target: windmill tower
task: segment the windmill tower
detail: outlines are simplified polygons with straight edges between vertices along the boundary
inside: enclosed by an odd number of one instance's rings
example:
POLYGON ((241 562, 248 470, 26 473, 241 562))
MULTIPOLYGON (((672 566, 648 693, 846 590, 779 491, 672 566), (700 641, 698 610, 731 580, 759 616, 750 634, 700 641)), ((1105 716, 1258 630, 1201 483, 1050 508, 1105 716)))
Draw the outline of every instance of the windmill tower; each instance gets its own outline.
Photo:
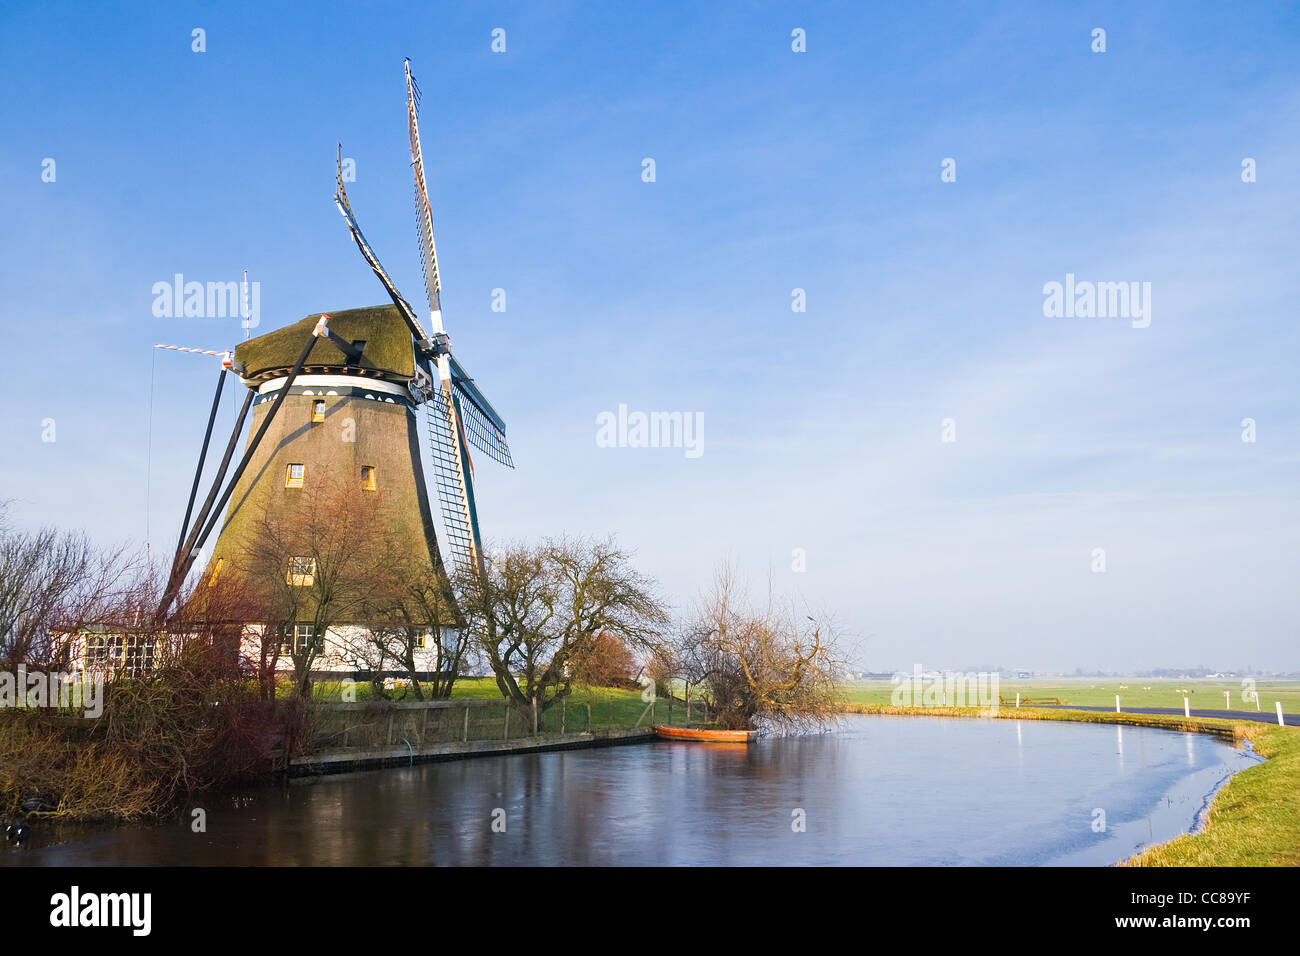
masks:
POLYGON ((259 520, 268 515, 289 526, 310 520, 311 498, 300 493, 314 481, 355 482, 362 491, 387 498, 390 510, 407 517, 395 527, 376 525, 363 533, 385 536, 406 555, 421 555, 440 574, 481 568, 482 548, 474 491, 470 444, 509 468, 513 465, 502 419, 452 353, 440 307, 440 281, 418 131, 419 92, 406 61, 407 111, 415 185, 417 230, 429 312, 426 325, 392 282, 360 229, 343 185, 340 146, 335 202, 361 254, 384 286, 393 304, 317 315, 242 343, 226 352, 166 592, 156 618, 164 617, 213 529, 222 525, 203 577, 210 583, 244 565, 240 558, 258 549, 259 520), (195 514, 194 509, 225 377, 235 371, 248 391, 208 495, 195 514), (420 451, 421 438, 427 440, 429 468, 435 487, 447 559, 440 548, 420 451), (238 464, 230 471, 236 444, 251 410, 249 436, 238 464))

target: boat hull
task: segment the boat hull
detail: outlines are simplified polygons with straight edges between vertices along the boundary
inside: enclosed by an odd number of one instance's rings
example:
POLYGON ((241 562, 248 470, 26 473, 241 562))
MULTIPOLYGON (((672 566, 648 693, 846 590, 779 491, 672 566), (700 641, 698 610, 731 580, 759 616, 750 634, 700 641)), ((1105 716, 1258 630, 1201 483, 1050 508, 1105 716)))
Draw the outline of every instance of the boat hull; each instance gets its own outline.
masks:
POLYGON ((674 740, 722 743, 735 743, 744 744, 752 742, 757 736, 757 731, 733 730, 715 730, 654 725, 653 729, 656 734, 662 738, 674 740))

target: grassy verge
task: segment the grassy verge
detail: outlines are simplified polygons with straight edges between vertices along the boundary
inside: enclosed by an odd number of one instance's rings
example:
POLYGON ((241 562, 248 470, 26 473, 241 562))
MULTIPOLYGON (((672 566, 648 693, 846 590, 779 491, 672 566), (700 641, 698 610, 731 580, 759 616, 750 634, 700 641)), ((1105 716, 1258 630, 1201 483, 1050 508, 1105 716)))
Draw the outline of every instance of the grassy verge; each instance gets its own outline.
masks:
POLYGON ((1206 828, 1196 835, 1183 835, 1167 843, 1150 848, 1126 862, 1129 866, 1300 866, 1300 729, 1256 724, 1241 728, 1242 734, 1267 761, 1237 773, 1217 795, 1210 808, 1206 828))
POLYGON ((999 708, 996 714, 974 708, 925 708, 897 707, 885 704, 848 704, 844 710, 850 713, 954 717, 995 717, 1001 719, 1050 720, 1131 725, 1210 734, 1239 743, 1246 740, 1266 760, 1236 774, 1216 796, 1210 808, 1205 828, 1197 835, 1186 834, 1128 859, 1122 866, 1300 866, 1300 728, 1213 718, 1184 718, 1179 716, 1021 708, 999 708))
MULTIPOLYGON (((1118 694, 1125 709, 1146 707, 1182 709, 1185 696, 1193 709, 1227 710, 1256 711, 1255 700, 1245 697, 1241 680, 1189 679, 1182 680, 1133 678, 1108 680, 1077 678, 1038 678, 1026 680, 1000 680, 998 690, 1001 696, 1012 701, 1019 692, 1022 697, 1038 699, 1056 697, 1065 705, 1113 707, 1118 694)), ((1274 712, 1274 703, 1280 701, 1286 713, 1300 713, 1300 680, 1259 680, 1253 687, 1259 694, 1261 711, 1266 714, 1274 712)), ((841 689, 847 701, 854 704, 889 704, 895 686, 888 679, 845 683, 841 689)))

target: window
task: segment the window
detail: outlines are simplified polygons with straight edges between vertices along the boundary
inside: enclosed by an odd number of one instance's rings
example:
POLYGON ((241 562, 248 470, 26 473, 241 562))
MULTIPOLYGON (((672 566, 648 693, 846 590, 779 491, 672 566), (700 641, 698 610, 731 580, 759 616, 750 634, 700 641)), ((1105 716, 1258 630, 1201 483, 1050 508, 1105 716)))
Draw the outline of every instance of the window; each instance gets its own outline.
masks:
POLYGON ((208 587, 214 587, 217 583, 223 567, 224 558, 218 558, 208 583, 208 587))
POLYGON ((423 650, 428 647, 428 641, 429 633, 426 631, 414 634, 412 637, 412 645, 413 649, 423 650))
POLYGON ((109 663, 110 645, 109 639, 104 634, 87 635, 85 657, 87 669, 102 669, 109 663))
POLYGON ((315 625, 310 623, 299 623, 294 625, 293 642, 293 653, 299 654, 311 649, 319 654, 324 648, 323 635, 317 634, 315 625))
POLYGON ((362 490, 373 491, 377 491, 377 480, 376 467, 369 465, 363 465, 361 469, 362 490))
POLYGON ((305 465, 300 463, 296 463, 287 465, 286 478, 286 488, 303 488, 305 473, 305 465))
POLYGON ((313 401, 313 407, 311 420, 314 424, 325 421, 325 401, 321 399, 313 401))
POLYGON ((309 587, 313 585, 316 566, 316 560, 311 557, 291 557, 287 577, 287 583, 296 587, 309 587))
POLYGON ((138 677, 151 671, 153 666, 154 650, 154 644, 151 637, 143 635, 126 635, 123 641, 124 645, 122 663, 123 669, 128 677, 138 677))

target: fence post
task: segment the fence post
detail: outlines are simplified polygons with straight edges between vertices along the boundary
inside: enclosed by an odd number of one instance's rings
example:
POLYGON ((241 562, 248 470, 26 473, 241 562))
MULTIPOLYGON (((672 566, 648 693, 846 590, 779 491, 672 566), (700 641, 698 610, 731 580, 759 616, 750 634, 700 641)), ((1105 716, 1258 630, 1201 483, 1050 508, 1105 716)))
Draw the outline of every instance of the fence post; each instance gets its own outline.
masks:
POLYGON ((467 742, 468 740, 469 721, 470 713, 470 706, 466 703, 464 716, 463 735, 463 742, 467 742))
POLYGON ((685 724, 689 725, 691 716, 690 703, 690 681, 685 681, 685 724))
POLYGON ((614 718, 614 698, 611 696, 609 700, 610 705, 609 714, 608 731, 612 733, 614 718))
POLYGON ((387 725, 387 733, 385 743, 385 747, 392 745, 394 713, 390 709, 387 725))
POLYGON ((534 694, 532 702, 533 732, 535 738, 538 734, 538 700, 536 694, 534 694))
POLYGON ((503 740, 508 742, 511 703, 507 699, 505 708, 504 727, 504 731, 503 740))
POLYGON ((590 702, 586 704, 587 720, 586 733, 592 733, 592 710, 590 702))
POLYGON ((561 726, 560 731, 562 735, 566 732, 566 705, 567 695, 561 697, 561 726))

